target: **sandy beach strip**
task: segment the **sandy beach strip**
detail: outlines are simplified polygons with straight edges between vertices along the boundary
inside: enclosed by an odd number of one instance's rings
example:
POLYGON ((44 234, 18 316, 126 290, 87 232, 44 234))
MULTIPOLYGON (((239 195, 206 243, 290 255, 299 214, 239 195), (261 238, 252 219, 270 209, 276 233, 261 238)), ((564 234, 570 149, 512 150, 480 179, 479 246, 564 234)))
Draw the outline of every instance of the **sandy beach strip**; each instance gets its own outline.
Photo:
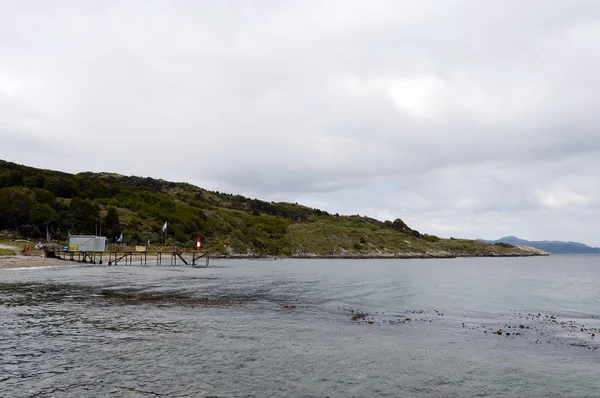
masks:
POLYGON ((58 259, 46 258, 39 256, 30 256, 16 255, 12 256, 0 256, 0 270, 7 269, 39 268, 56 267, 66 267, 80 265, 76 262, 66 261, 58 259))

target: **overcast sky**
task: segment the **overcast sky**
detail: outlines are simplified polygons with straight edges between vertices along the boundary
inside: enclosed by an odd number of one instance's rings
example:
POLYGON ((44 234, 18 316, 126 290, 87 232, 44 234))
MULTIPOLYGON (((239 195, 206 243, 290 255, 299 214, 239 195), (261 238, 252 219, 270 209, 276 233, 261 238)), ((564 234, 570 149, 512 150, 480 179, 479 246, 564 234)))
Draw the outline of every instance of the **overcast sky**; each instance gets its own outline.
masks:
POLYGON ((495 238, 511 234, 527 239, 575 240, 600 247, 600 1, 509 0, 487 1, 161 1, 52 1, 0 0, 0 158, 33 166, 71 172, 106 171, 189 182, 205 188, 269 200, 298 202, 333 212, 368 215, 382 220, 400 218, 420 231, 446 237, 495 238))

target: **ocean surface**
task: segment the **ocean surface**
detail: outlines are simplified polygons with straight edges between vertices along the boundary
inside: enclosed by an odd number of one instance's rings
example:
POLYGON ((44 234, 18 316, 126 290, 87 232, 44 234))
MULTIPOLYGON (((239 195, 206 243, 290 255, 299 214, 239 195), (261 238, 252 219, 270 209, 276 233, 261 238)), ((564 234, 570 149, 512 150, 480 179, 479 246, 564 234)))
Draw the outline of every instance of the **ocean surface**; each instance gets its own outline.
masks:
POLYGON ((524 258, 481 258, 433 260, 212 260, 210 268, 167 266, 90 266, 0 271, 0 397, 49 396, 70 397, 139 396, 282 397, 600 397, 600 256, 583 255, 524 258))

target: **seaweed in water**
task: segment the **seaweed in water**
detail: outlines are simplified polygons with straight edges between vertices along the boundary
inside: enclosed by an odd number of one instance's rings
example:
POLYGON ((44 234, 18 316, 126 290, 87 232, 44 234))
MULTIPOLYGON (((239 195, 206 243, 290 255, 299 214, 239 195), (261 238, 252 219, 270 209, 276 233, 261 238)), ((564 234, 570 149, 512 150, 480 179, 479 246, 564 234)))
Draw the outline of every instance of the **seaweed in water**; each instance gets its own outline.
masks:
POLYGON ((157 292, 149 291, 143 288, 136 289, 128 288, 100 288, 80 285, 60 284, 5 283, 0 283, 0 305, 15 306, 29 305, 41 302, 75 301, 112 303, 126 305, 140 305, 147 304, 163 306, 215 307, 224 307, 243 304, 252 300, 247 298, 231 297, 198 297, 190 296, 180 292, 157 292))

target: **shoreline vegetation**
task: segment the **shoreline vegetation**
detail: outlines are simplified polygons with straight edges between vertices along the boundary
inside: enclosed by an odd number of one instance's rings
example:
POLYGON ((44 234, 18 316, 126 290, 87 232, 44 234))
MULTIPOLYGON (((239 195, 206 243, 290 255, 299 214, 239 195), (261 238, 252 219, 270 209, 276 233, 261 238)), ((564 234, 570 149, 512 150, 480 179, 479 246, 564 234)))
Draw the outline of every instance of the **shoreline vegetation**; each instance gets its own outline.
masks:
POLYGON ((380 221, 366 216, 333 214, 296 203, 262 201, 238 195, 206 190, 187 183, 170 182, 147 177, 125 176, 112 173, 96 173, 88 172, 73 174, 34 168, 0 160, 0 235, 9 240, 51 241, 61 246, 68 245, 68 234, 106 236, 112 245, 119 236, 121 244, 128 245, 176 247, 182 250, 193 250, 196 246, 196 238, 201 237, 203 251, 209 252, 212 258, 332 258, 351 259, 496 257, 547 255, 547 253, 533 248, 502 243, 490 244, 475 240, 439 237, 420 232, 410 227, 401 219, 380 221))

